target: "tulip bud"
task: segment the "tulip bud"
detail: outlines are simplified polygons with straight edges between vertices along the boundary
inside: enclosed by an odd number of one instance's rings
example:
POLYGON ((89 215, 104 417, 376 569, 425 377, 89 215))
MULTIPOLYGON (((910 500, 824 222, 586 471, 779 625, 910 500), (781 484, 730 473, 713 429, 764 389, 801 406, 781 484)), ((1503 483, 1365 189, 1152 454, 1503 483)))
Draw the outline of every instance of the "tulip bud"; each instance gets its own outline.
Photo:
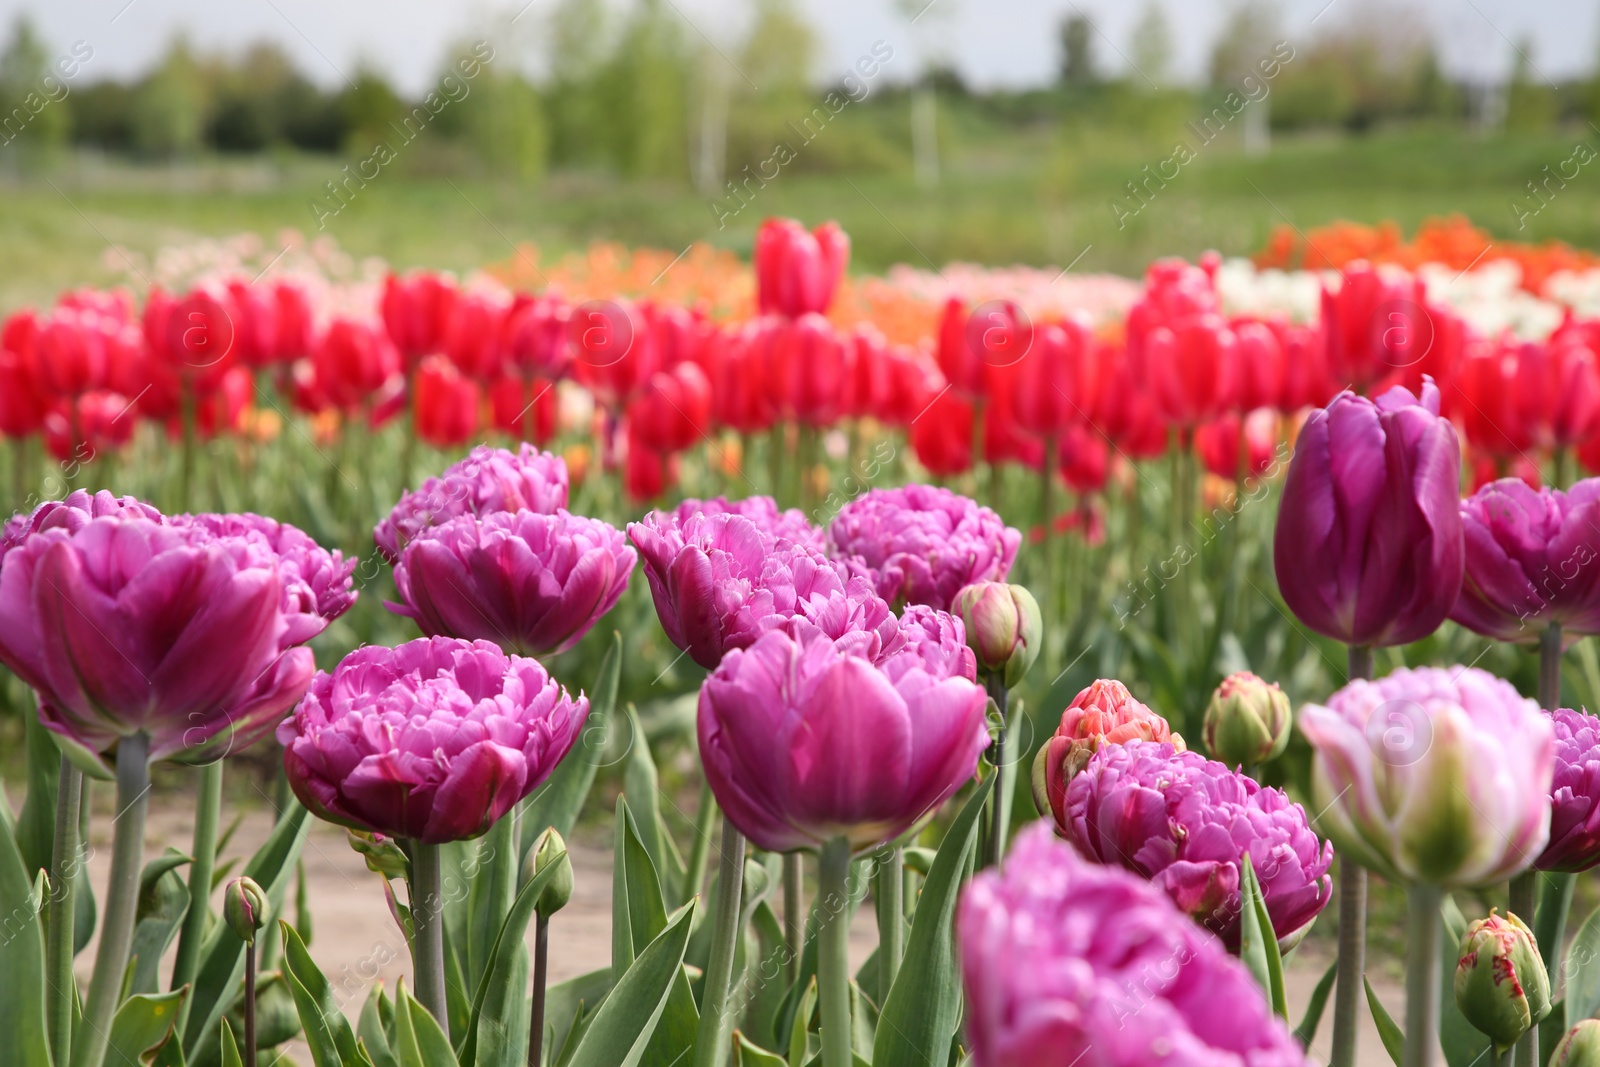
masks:
POLYGON ((1007 689, 1019 684, 1037 658, 1042 638, 1042 617, 1036 600, 1025 587, 998 582, 980 582, 967 586, 958 592, 952 604, 953 612, 960 615, 964 623, 967 643, 973 649, 981 671, 1001 676, 1007 689))
POLYGON ((1519 918, 1509 913, 1503 918, 1492 911, 1489 916, 1470 925, 1462 941, 1453 984, 1456 1002, 1463 1015, 1502 1050, 1511 1046, 1549 1012, 1551 1006, 1547 973, 1532 932, 1519 918))
POLYGON ((567 904, 573 894, 574 882, 571 862, 562 836, 553 827, 545 829, 524 861, 522 876, 524 883, 536 876, 552 863, 559 864, 559 869, 551 878, 535 906, 536 911, 542 918, 548 918, 567 904))
POLYGON ((1584 1019, 1576 1024, 1559 1042, 1549 1061, 1548 1067, 1600 1067, 1600 1019, 1584 1019))
POLYGON ((254 944, 256 934, 266 923, 267 902, 263 890, 254 880, 246 876, 231 879, 225 890, 223 911, 225 920, 236 935, 247 944, 254 944))
POLYGON ((406 856, 394 842, 383 834, 347 829, 347 840, 351 848, 364 857, 368 869, 389 878, 408 878, 408 866, 406 856))
POLYGON ((1247 670, 1228 676, 1215 690, 1206 710, 1203 725, 1203 741, 1214 758, 1232 767, 1253 767, 1276 758, 1282 754, 1288 743, 1292 718, 1288 698, 1276 684, 1267 682, 1247 670))

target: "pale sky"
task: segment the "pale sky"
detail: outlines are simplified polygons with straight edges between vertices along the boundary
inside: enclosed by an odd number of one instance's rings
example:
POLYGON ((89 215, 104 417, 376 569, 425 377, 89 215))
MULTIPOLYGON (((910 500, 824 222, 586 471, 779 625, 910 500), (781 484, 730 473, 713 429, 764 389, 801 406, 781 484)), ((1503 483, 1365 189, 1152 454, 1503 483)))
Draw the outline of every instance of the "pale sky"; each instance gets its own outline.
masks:
MULTIPOLYGON (((331 87, 350 77, 363 58, 383 68, 404 92, 417 95, 434 80, 447 42, 487 36, 516 55, 533 56, 554 0, 381 0, 0 0, 0 28, 28 12, 57 52, 82 39, 94 48, 94 57, 83 69, 84 78, 127 77, 146 69, 181 29, 203 50, 236 51, 264 36, 282 44, 311 79, 331 87)), ((918 55, 943 53, 977 86, 1029 86, 1049 82, 1056 68, 1056 26, 1075 10, 1088 16, 1096 30, 1094 45, 1102 69, 1126 72, 1129 36, 1146 0, 934 0, 912 26, 903 11, 906 0, 800 0, 798 6, 813 23, 822 45, 817 78, 832 81, 881 39, 894 46, 897 60, 885 69, 885 77, 903 79, 916 69, 918 55)), ((1362 0, 1279 0, 1285 37, 1297 45, 1354 20, 1382 19, 1402 10, 1432 26, 1448 72, 1477 79, 1504 77, 1519 47, 1530 41, 1533 68, 1557 81, 1591 69, 1600 51, 1600 0, 1414 0, 1401 4, 1362 0)), ((1168 81, 1188 81, 1200 76, 1232 0, 1163 0, 1177 51, 1168 81)), ((686 32, 730 52, 749 19, 751 0, 662 0, 684 20, 686 32)))

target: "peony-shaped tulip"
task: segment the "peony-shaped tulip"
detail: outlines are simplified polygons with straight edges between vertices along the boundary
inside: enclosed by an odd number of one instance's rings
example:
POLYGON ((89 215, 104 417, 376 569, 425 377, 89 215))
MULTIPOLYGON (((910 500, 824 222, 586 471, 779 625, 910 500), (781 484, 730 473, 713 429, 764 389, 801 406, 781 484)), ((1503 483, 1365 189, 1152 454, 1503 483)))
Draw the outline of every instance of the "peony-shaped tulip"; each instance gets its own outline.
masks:
POLYGON ((351 653, 331 672, 318 673, 303 701, 277 731, 288 779, 297 797, 320 818, 352 828, 434 845, 478 836, 547 779, 578 737, 589 710, 586 697, 570 698, 536 660, 508 655, 489 642, 437 637, 414 640, 394 648, 368 646, 351 653))
POLYGON ((1528 867, 1546 846, 1551 824, 1550 794, 1555 756, 1555 734, 1549 717, 1507 683, 1478 668, 1402 668, 1375 682, 1356 680, 1333 694, 1326 706, 1308 706, 1301 712, 1300 728, 1313 746, 1312 794, 1320 826, 1344 856, 1393 880, 1452 888, 1485 886, 1503 882, 1528 867))
POLYGON ((686 499, 673 510, 672 515, 680 527, 696 515, 738 514, 750 520, 764 533, 776 538, 782 538, 818 551, 824 551, 826 547, 826 535, 824 531, 810 523, 798 508, 780 510, 772 496, 752 496, 731 502, 725 496, 704 500, 686 499))
POLYGON ((966 1032, 975 1067, 1033 1067, 1092 1063, 1099 1067, 1146 1067, 1154 1063, 1302 1067, 1308 1062, 1243 965, 1209 935, 1187 920, 1159 890, 1124 870, 1088 863, 1038 825, 1021 833, 1003 869, 980 872, 962 894, 955 924, 967 1001, 966 1032))
POLYGON ((1056 829, 1089 859, 1134 870, 1165 890, 1181 910, 1219 935, 1232 950, 1240 941, 1242 855, 1250 855, 1278 941, 1286 949, 1297 943, 1330 900, 1332 845, 1318 840, 1303 808, 1283 794, 1196 752, 1177 751, 1172 744, 1137 741, 1103 747, 1067 788, 1066 818, 1056 829))
POLYGON ((1569 1030, 1557 1045, 1548 1063, 1548 1067, 1600 1067, 1600 1019, 1583 1019, 1569 1030))
POLYGON ((1007 526, 995 512, 949 490, 919 483, 894 489, 872 490, 842 507, 828 530, 833 556, 874 574, 880 596, 891 604, 925 604, 947 612, 961 588, 979 581, 1004 581, 1013 563, 1021 540, 1020 532, 1007 526))
POLYGON ((1215 690, 1206 709, 1202 728, 1205 745, 1213 757, 1230 766, 1253 767, 1279 757, 1287 746, 1292 724, 1292 714, 1288 698, 1276 684, 1267 682, 1248 671, 1240 671, 1226 677, 1215 690))
POLYGON ((1135 740, 1172 743, 1179 751, 1186 749, 1183 737, 1171 731, 1167 720, 1135 698, 1122 682, 1112 679, 1098 679, 1079 693, 1063 712, 1056 731, 1037 752, 1032 769, 1033 798, 1040 814, 1066 824, 1066 790, 1071 779, 1083 770, 1093 755, 1106 744, 1123 744, 1135 740))
POLYGON ((1550 796, 1551 812, 1549 843, 1534 864, 1535 869, 1548 871, 1581 872, 1600 864, 1600 719, 1581 710, 1557 709, 1550 713, 1555 739, 1555 762, 1550 796))
POLYGON ((1299 435, 1286 480, 1275 532, 1274 564, 1280 591, 1289 608, 1309 629, 1351 645, 1384 646, 1404 644, 1429 636, 1452 611, 1461 590, 1464 556, 1459 497, 1460 451, 1454 428, 1439 415, 1439 390, 1426 379, 1419 397, 1398 386, 1373 401, 1346 391, 1308 418, 1299 435))
POLYGON ((985 692, 971 679, 932 674, 915 654, 883 668, 816 633, 803 642, 774 630, 747 648, 731 650, 701 688, 697 738, 707 777, 719 805, 733 825, 760 848, 781 852, 818 848, 840 836, 857 852, 891 841, 925 822, 973 775, 980 752, 990 741, 984 724, 985 692))
POLYGON ((395 583, 403 604, 389 604, 392 611, 412 618, 426 635, 493 641, 507 651, 529 656, 556 653, 572 647, 614 606, 626 587, 637 557, 620 532, 605 522, 560 511, 552 515, 523 510, 492 513, 482 518, 466 514, 427 529, 408 542, 395 569, 395 583))
POLYGON ((525 510, 552 515, 568 503, 568 474, 564 460, 524 442, 517 453, 480 446, 436 477, 427 478, 418 490, 405 492, 389 516, 374 529, 374 539, 381 553, 393 565, 407 543, 427 528, 462 515, 484 516, 492 513, 525 510))
POLYGON ((93 774, 109 774, 101 758, 124 737, 142 733, 149 738, 148 759, 208 762, 263 736, 303 694, 315 667, 310 650, 295 646, 302 635, 319 628, 284 591, 284 568, 275 552, 248 538, 214 536, 202 527, 160 525, 147 519, 110 516, 93 519, 74 532, 62 525, 32 535, 5 555, 0 571, 0 659, 40 694, 41 722, 59 737, 65 751, 93 774))
POLYGON ((1600 479, 1584 479, 1568 490, 1532 488, 1518 478, 1506 478, 1489 483, 1460 503, 1465 545, 1465 579, 1451 618, 1477 633, 1500 641, 1535 642, 1549 623, 1560 623, 1564 634, 1574 638, 1600 632, 1600 479))
POLYGON ((1027 673, 1038 656, 1043 635, 1042 617, 1036 601, 1026 587, 998 582, 979 582, 964 588, 957 594, 952 611, 961 617, 967 636, 980 665, 988 674, 1000 678, 1008 689, 1016 686, 1027 673))
POLYGON ((27 514, 19 513, 5 523, 0 532, 0 561, 10 549, 18 546, 31 535, 55 528, 76 532, 95 518, 110 516, 144 518, 159 524, 166 521, 158 509, 131 496, 117 497, 105 489, 94 493, 79 489, 58 501, 46 501, 27 514))

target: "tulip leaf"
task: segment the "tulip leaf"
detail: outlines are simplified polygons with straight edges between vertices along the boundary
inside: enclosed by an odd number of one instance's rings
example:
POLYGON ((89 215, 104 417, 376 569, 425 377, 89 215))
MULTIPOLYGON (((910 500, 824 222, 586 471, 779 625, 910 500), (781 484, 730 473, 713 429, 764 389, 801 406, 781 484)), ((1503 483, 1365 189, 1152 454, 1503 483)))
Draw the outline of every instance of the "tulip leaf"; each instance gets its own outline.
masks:
POLYGON ((166 993, 136 995, 124 1000, 115 1013, 104 1060, 108 1064, 141 1064, 145 1055, 159 1048, 171 1038, 182 1003, 189 991, 186 986, 178 990, 166 993))
POLYGON ((1552 1005, 1550 1010, 1538 1024, 1537 1029, 1539 1044, 1536 1063, 1549 1064, 1556 1047, 1568 1031, 1563 1001, 1557 1001, 1552 1005))
MULTIPOLYGON (((213 923, 201 947, 201 956, 183 1026, 183 1044, 186 1049, 195 1049, 205 1037, 219 1032, 220 1022, 242 981, 244 960, 244 943, 226 922, 213 923)), ((268 914, 275 914, 281 906, 310 826, 309 812, 296 800, 291 799, 267 839, 245 866, 243 873, 263 887, 269 905, 268 914)))
POLYGON ((741 1032, 735 1031, 734 1037, 735 1043, 734 1067, 786 1067, 787 1063, 785 1059, 750 1042, 741 1032))
POLYGON ((1337 977, 1338 962, 1336 958, 1327 968, 1314 988, 1301 1021, 1293 1032, 1303 1051, 1309 1048, 1314 1039, 1337 977))
POLYGON ((677 984, 682 978, 682 962, 696 905, 689 904, 674 914, 659 935, 645 947, 631 967, 622 974, 587 1026, 570 1060, 570 1067, 638 1067, 677 984))
POLYGON ((243 1067, 243 1061, 230 1024, 224 1019, 221 1040, 221 1067, 243 1067))
POLYGON ((618 798, 615 816, 615 848, 613 878, 612 968, 614 974, 621 975, 631 966, 638 947, 650 943, 666 925, 666 909, 657 872, 641 839, 626 796, 618 798))
POLYGON ((1396 1067, 1403 1067, 1404 1034, 1381 1003, 1369 980, 1363 977, 1367 1000, 1382 1044, 1396 1067))
POLYGON ((330 984, 312 959, 301 938, 290 924, 280 921, 279 926, 282 932, 284 973, 298 1010, 306 1041, 316 1067, 347 1067, 358 1064, 370 1065, 371 1061, 358 1047, 354 1032, 333 996, 330 984))
POLYGON ((815 975, 812 975, 799 1001, 789 1037, 788 1048, 788 1061, 791 1067, 802 1067, 808 1058, 808 1035, 811 1022, 817 1006, 818 993, 815 975))
POLYGON ((585 1005, 591 1008, 602 1000, 612 987, 610 967, 605 967, 548 987, 546 993, 546 1048, 552 1051, 563 1048, 585 1005))
POLYGON ((464 946, 465 961, 462 968, 468 990, 479 988, 483 976, 492 965, 492 954, 517 893, 517 879, 521 865, 516 836, 516 818, 508 816, 500 819, 477 843, 477 851, 469 871, 464 946))
POLYGON ((397 995, 394 1009, 396 1020, 396 1039, 394 1047, 400 1067, 460 1067, 448 1038, 439 1024, 428 1010, 415 999, 402 982, 397 987, 397 995))
POLYGON ((46 987, 44 939, 31 879, 18 844, 11 808, 0 790, 0 910, 5 916, 4 937, 0 937, 0 1058, 0 1067, 33 1067, 52 1063, 45 1022, 45 991, 46 987))
POLYGON ((630 798, 630 809, 634 812, 639 836, 658 872, 664 870, 659 798, 659 777, 644 729, 633 704, 628 703, 623 712, 629 731, 629 746, 623 770, 623 793, 630 798))
POLYGON ((135 994, 156 992, 160 986, 159 970, 163 954, 181 926, 189 906, 189 890, 187 884, 176 872, 177 868, 192 861, 190 857, 170 848, 161 856, 147 863, 141 875, 135 927, 130 957, 134 966, 128 989, 135 994))
POLYGON ((621 632, 614 632, 612 641, 600 667, 594 690, 590 695, 590 711, 584 726, 572 748, 547 781, 524 802, 519 819, 521 829, 520 856, 524 856, 544 829, 552 826, 564 837, 569 836, 593 784, 597 769, 604 763, 620 681, 622 654, 621 632))
POLYGON ((1569 873, 1546 873, 1541 880, 1541 892, 1534 927, 1541 956, 1551 973, 1551 989, 1559 988, 1555 972, 1562 962, 1562 950, 1565 945, 1565 933, 1577 876, 1569 873))
POLYGON ((1288 1012, 1281 956, 1262 891, 1248 851, 1241 854, 1241 939, 1240 956, 1268 997, 1272 1010, 1281 1018, 1287 1020, 1288 1012))
POLYGON ((1579 1021, 1593 1017, 1600 1008, 1600 906, 1581 925, 1568 952, 1566 964, 1566 1024, 1569 1029, 1579 1021))
POLYGON ((26 869, 30 874, 49 867, 53 849, 62 753, 53 740, 53 733, 42 726, 37 715, 30 711, 22 716, 24 721, 24 745, 27 757, 27 790, 16 828, 17 842, 26 869))
POLYGON ((376 1067, 400 1067, 390 1046, 389 1038, 384 1022, 384 1013, 381 1009, 380 1002, 386 1003, 381 982, 372 990, 364 1004, 357 1023, 358 1041, 376 1067))
POLYGON ((962 991, 957 980, 953 920, 958 894, 976 845, 982 808, 995 783, 992 775, 975 791, 947 832, 926 880, 897 978, 883 1006, 871 1060, 875 1067, 911 1067, 927 1063, 928 1049, 948 1049, 960 1021, 962 991))

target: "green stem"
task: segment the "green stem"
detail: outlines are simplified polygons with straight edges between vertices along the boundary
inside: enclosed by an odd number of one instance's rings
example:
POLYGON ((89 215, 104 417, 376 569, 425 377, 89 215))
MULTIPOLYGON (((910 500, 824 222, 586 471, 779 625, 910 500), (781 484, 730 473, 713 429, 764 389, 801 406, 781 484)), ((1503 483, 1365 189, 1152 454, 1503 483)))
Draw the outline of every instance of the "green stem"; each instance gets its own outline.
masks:
POLYGON ((54 836, 51 864, 46 975, 48 1026, 54 1061, 59 1064, 69 1064, 75 991, 73 968, 75 940, 75 886, 81 863, 81 841, 79 827, 82 792, 82 773, 63 755, 60 764, 54 836))
POLYGON ((699 807, 696 814, 695 833, 686 870, 681 902, 685 902, 701 892, 708 864, 709 845, 717 809, 708 780, 703 780, 700 789, 699 807))
POLYGON ((903 854, 899 848, 891 848, 882 853, 875 876, 874 892, 879 936, 878 956, 879 990, 879 1006, 884 1005, 898 973, 903 949, 904 929, 904 895, 903 854))
POLYGON ((818 948, 818 988, 821 1021, 822 1067, 853 1067, 851 1036, 848 943, 848 882, 850 863, 850 846, 847 838, 838 835, 823 845, 819 864, 819 916, 821 923, 818 948))
POLYGON ((1555 473, 1553 488, 1566 489, 1571 483, 1571 470, 1572 452, 1569 447, 1561 447, 1556 450, 1554 467, 1555 473))
POLYGON ((804 945, 803 912, 803 896, 801 858, 799 853, 785 853, 782 858, 782 869, 784 892, 784 922, 785 938, 788 951, 787 972, 788 981, 792 985, 798 981, 804 945))
POLYGON ((1439 1038, 1441 962, 1440 952, 1442 891, 1436 886, 1418 882, 1408 887, 1405 1035, 1403 1067, 1433 1067, 1439 1060, 1439 1038))
POLYGON ((783 483, 782 456, 784 448, 784 424, 776 420, 767 433, 769 493, 781 504, 785 487, 783 483))
POLYGON ((201 949, 205 939, 211 914, 210 901, 216 854, 216 844, 222 796, 223 761, 219 759, 199 768, 199 795, 189 882, 190 902, 179 940, 169 988, 175 990, 193 981, 197 973, 201 949))
POLYGON ((197 437, 197 421, 196 402, 191 384, 184 383, 181 388, 182 447, 179 504, 179 512, 187 512, 191 510, 193 478, 197 437))
POLYGON ((443 934, 442 868, 440 846, 412 841, 412 881, 409 894, 413 923, 413 963, 416 998, 448 1034, 449 1023, 446 998, 443 934))
POLYGON ((549 917, 540 913, 536 920, 536 934, 534 964, 533 993, 530 1017, 530 1036, 527 1061, 528 1067, 542 1067, 546 992, 548 966, 549 917))
POLYGON ((985 678, 985 686, 998 711, 998 723, 996 740, 993 749, 993 766, 998 777, 997 787, 989 798, 991 820, 985 845, 984 866, 998 866, 1004 854, 1009 827, 1007 799, 999 786, 1003 784, 1007 758, 1007 745, 1008 739, 1006 727, 1008 695, 1003 678, 995 672, 989 672, 985 678))
POLYGON ((257 952, 255 942, 251 941, 246 944, 244 981, 243 1026, 244 1036, 243 1067, 257 1067, 256 1008, 256 988, 257 952))
POLYGON ((1538 693, 1540 705, 1546 710, 1553 710, 1560 707, 1561 693, 1561 666, 1563 650, 1562 630, 1560 622, 1551 622, 1541 636, 1538 693))
POLYGON ((116 776, 117 787, 112 860, 100 940, 87 999, 71 1063, 76 1067, 100 1067, 104 1059, 131 947, 138 901, 149 784, 149 737, 141 732, 120 738, 117 747, 116 776))
POLYGON ((696 1067, 721 1067, 726 1063, 730 1047, 729 1037, 733 1021, 726 1011, 735 953, 740 935, 743 873, 746 844, 744 837, 725 816, 722 831, 711 950, 700 1007, 700 1016, 695 1059, 696 1067))
MULTIPOLYGON (((1366 871, 1347 858, 1340 860, 1338 883, 1339 905, 1338 948, 1332 1045, 1331 1067, 1353 1067, 1356 1059, 1359 1016, 1364 996, 1363 987, 1367 882, 1366 871)), ((1373 655, 1371 647, 1353 645, 1348 648, 1348 680, 1370 679, 1373 672, 1373 655)))
POLYGON ((1371 646, 1363 646, 1353 645, 1348 647, 1348 661, 1347 681, 1362 680, 1369 680, 1373 677, 1374 669, 1374 654, 1371 646))
MULTIPOLYGON (((1538 873, 1530 870, 1517 875, 1510 880, 1509 889, 1508 911, 1517 918, 1531 927, 1535 919, 1535 912, 1538 893, 1538 873)), ((1537 1024, 1528 1030, 1514 1045, 1513 1062, 1517 1067, 1535 1067, 1538 1062, 1539 1034, 1537 1024)))

